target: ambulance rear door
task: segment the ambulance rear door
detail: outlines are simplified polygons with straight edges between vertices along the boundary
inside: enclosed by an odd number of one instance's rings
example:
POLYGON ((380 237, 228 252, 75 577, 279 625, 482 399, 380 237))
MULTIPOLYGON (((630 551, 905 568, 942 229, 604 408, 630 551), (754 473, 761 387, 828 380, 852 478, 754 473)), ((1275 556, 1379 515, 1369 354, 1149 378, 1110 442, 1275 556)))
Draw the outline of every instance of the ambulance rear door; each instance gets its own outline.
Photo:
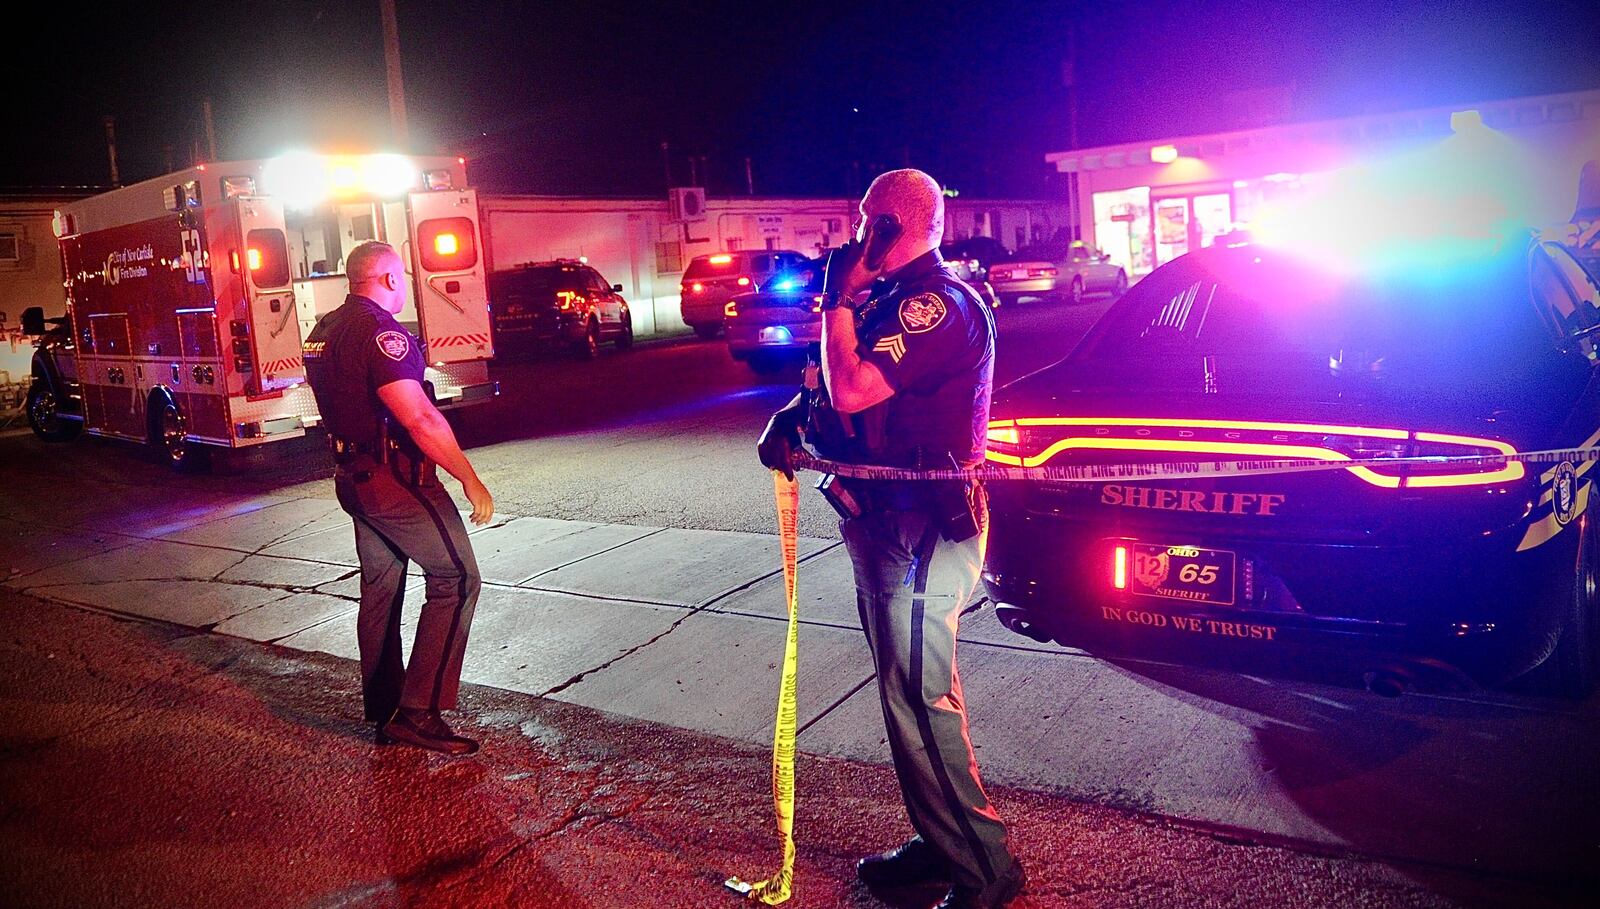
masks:
POLYGON ((476 190, 450 190, 412 193, 409 197, 410 239, 409 263, 415 278, 416 306, 422 339, 427 351, 427 362, 432 366, 491 359, 493 353, 476 190))
POLYGON ((236 201, 240 246, 232 265, 241 273, 249 318, 245 323, 235 320, 229 326, 235 367, 244 374, 246 391, 253 396, 282 391, 305 381, 300 327, 295 302, 282 205, 273 199, 247 198, 236 201))

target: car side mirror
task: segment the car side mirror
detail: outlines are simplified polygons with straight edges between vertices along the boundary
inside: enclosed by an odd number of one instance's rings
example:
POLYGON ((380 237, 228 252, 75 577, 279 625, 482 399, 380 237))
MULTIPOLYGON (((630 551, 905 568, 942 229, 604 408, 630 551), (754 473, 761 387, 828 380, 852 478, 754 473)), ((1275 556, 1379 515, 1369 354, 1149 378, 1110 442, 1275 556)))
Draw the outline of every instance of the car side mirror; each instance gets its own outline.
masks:
POLYGON ((623 290, 623 286, 620 284, 612 284, 611 287, 611 291, 615 293, 621 293, 623 290))
POLYGON ((44 335, 46 330, 42 306, 26 307, 21 314, 21 329, 24 335, 44 335))

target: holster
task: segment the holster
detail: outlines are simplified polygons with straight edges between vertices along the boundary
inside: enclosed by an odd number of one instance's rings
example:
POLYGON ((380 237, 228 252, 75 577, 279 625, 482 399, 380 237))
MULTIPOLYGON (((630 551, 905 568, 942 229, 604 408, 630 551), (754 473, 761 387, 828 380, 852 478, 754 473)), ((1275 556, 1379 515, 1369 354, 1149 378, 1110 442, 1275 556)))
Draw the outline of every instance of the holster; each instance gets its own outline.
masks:
POLYGON ((858 517, 865 512, 865 507, 850 486, 851 481, 833 474, 825 474, 818 480, 816 487, 826 500, 843 519, 848 520, 858 517))
POLYGON ((420 449, 404 431, 393 428, 387 418, 380 421, 380 463, 390 466, 396 476, 407 485, 418 488, 437 485, 437 467, 420 449))

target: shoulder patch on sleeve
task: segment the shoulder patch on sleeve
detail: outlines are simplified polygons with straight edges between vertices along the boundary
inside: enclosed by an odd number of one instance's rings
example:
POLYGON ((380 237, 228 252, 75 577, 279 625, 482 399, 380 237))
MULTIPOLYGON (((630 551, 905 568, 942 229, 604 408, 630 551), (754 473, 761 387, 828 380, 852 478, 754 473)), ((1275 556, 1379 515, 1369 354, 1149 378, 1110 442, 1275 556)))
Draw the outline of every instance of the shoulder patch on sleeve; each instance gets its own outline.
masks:
POLYGON ((879 340, 874 346, 873 351, 887 353, 894 363, 898 364, 905 354, 906 350, 903 333, 897 333, 879 340))
POLYGON ((949 305, 938 293, 928 292, 909 297, 899 305, 899 320, 905 331, 914 334, 930 331, 943 322, 949 316, 949 305))
POLYGON ((375 340, 380 350, 384 355, 397 362, 405 359, 410 350, 410 340, 404 332, 393 330, 388 330, 377 335, 375 340))

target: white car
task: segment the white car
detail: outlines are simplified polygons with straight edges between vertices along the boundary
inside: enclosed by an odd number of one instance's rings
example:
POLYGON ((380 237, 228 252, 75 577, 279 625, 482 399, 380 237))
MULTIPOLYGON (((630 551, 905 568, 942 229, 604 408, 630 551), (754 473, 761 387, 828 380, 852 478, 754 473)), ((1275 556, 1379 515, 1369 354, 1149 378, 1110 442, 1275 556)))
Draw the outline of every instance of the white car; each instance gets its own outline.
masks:
POLYGON ((1025 297, 1080 302, 1089 294, 1107 294, 1120 297, 1128 288, 1127 274, 1121 266, 1110 261, 1109 256, 1077 242, 1063 251, 1046 247, 1022 248, 1010 261, 994 263, 989 269, 989 280, 1002 303, 1013 303, 1025 297))

